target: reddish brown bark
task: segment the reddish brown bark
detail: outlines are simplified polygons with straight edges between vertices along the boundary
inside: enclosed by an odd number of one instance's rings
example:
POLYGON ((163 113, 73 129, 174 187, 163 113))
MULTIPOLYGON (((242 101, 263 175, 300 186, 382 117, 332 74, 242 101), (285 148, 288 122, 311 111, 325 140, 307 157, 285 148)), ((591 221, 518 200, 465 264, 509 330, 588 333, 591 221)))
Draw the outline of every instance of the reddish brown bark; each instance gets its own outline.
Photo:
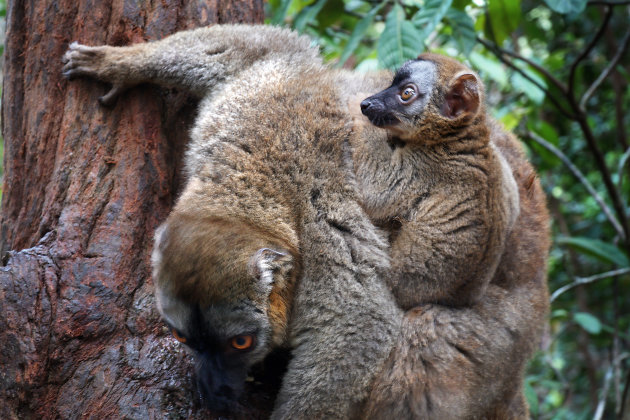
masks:
POLYGON ((191 0, 131 1, 17 0, 8 2, 2 113, 5 144, 5 169, 1 215, 1 243, 4 267, 0 268, 0 418, 162 418, 167 417, 206 418, 211 414, 199 409, 191 376, 190 357, 163 329, 153 301, 149 258, 154 228, 166 217, 177 192, 182 154, 188 137, 188 128, 195 113, 195 101, 181 93, 148 86, 135 88, 122 96, 111 110, 100 106, 96 100, 108 87, 90 80, 65 81, 61 76, 61 58, 69 42, 76 40, 89 45, 106 44, 120 45, 161 38, 180 29, 224 22, 262 22, 262 0, 191 0))

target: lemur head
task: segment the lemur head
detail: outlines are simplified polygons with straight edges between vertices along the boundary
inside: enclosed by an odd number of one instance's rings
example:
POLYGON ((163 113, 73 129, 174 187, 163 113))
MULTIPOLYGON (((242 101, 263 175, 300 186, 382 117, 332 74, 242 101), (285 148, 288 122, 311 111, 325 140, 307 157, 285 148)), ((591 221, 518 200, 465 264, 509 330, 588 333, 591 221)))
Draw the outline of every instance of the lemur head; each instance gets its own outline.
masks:
POLYGON ((210 408, 220 411, 233 411, 238 408, 238 398, 242 392, 247 374, 252 365, 262 360, 285 339, 293 272, 293 257, 286 249, 242 222, 173 212, 156 233, 152 257, 153 273, 158 310, 175 338, 195 352, 197 361, 197 384, 202 397, 210 408))
POLYGON ((426 142, 435 142, 442 138, 444 133, 472 123, 476 117, 483 114, 483 86, 477 75, 465 66, 457 61, 441 55, 427 53, 421 55, 415 60, 408 61, 396 72, 391 86, 361 102, 362 113, 376 126, 388 129, 403 140, 426 142))

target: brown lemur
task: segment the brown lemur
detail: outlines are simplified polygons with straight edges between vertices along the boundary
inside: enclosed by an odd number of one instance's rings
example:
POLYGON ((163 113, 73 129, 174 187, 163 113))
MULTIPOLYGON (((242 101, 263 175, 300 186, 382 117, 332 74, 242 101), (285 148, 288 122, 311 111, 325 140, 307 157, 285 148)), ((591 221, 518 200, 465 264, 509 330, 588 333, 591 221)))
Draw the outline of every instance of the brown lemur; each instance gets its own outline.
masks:
POLYGON ((362 210, 352 169, 348 167, 349 141, 357 134, 347 100, 357 92, 375 92, 388 85, 389 73, 366 75, 326 69, 309 40, 289 31, 271 27, 227 25, 182 32, 156 42, 123 47, 71 45, 65 56, 65 76, 91 76, 114 85, 102 101, 110 103, 125 89, 143 81, 185 88, 203 98, 186 157, 187 183, 169 218, 158 230, 152 259, 158 309, 177 337, 195 350, 200 361, 197 375, 200 389, 213 408, 238 408, 238 396, 248 368, 278 346, 291 346, 293 353, 272 418, 382 418, 396 412, 403 418, 500 418, 505 413, 525 413, 521 390, 522 369, 540 335, 546 310, 545 259, 548 243, 544 199, 531 169, 515 141, 509 136, 496 141, 514 172, 520 195, 520 214, 507 241, 504 256, 485 294, 472 306, 460 309, 427 304, 403 314, 383 281, 388 269, 387 244, 362 210))
POLYGON ((549 220, 542 191, 533 170, 515 137, 504 130, 485 113, 483 86, 477 75, 464 65, 450 58, 434 54, 423 54, 397 71, 390 86, 362 101, 352 101, 355 133, 351 138, 352 160, 364 208, 374 222, 389 230, 391 245, 391 267, 385 278, 399 305, 406 309, 416 306, 406 313, 396 347, 375 382, 363 414, 364 418, 527 419, 528 409, 521 389, 525 363, 539 341, 548 309, 546 282, 546 258, 549 246, 549 220), (452 306, 421 305, 432 302, 452 306), (467 404, 461 404, 461 395, 466 395, 467 404))
POLYGON ((377 371, 389 355, 401 325, 402 314, 380 276, 388 267, 387 243, 358 204, 352 173, 346 165, 347 140, 352 130, 344 95, 336 91, 344 84, 350 93, 359 82, 352 80, 349 73, 332 73, 324 66, 310 40, 287 30, 272 27, 225 25, 177 33, 161 41, 122 47, 69 45, 64 72, 68 77, 89 76, 112 83, 113 89, 101 99, 109 104, 124 89, 144 81, 185 88, 202 98, 185 158, 186 184, 170 215, 156 233, 152 257, 155 292, 159 311, 176 336, 197 352, 199 388, 209 406, 217 410, 239 410, 238 398, 250 367, 279 345, 291 346, 292 354, 277 400, 273 418, 348 418, 361 409, 377 371))
POLYGON ((357 117, 355 124, 356 135, 352 137, 353 161, 364 207, 373 221, 391 231, 391 267, 385 278, 399 305, 405 310, 422 303, 440 303, 451 306, 467 306, 479 300, 493 276, 504 249, 504 243, 519 213, 519 200, 517 186, 511 169, 499 149, 490 140, 491 130, 483 100, 483 85, 477 76, 462 64, 447 57, 434 54, 423 54, 416 60, 407 62, 396 72, 391 86, 360 102, 361 111, 373 125, 387 130, 387 139, 384 131, 365 128, 365 118, 357 117))

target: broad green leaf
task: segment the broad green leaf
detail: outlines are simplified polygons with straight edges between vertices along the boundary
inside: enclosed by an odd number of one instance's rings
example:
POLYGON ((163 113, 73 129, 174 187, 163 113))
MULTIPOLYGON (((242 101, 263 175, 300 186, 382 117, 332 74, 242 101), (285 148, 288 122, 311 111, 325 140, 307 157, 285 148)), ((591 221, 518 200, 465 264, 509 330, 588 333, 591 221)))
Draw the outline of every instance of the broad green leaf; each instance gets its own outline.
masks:
POLYGON ((557 237, 557 243, 561 245, 567 245, 584 254, 592 256, 603 262, 614 264, 622 268, 630 266, 630 262, 628 258, 618 247, 613 244, 594 239, 583 237, 557 237))
POLYGON ((528 129, 535 132, 550 143, 554 145, 558 146, 559 142, 559 136, 556 130, 552 125, 545 121, 541 119, 536 121, 528 121, 528 129))
POLYGON ((580 13, 584 10, 588 0, 545 0, 545 3, 554 11, 558 13, 564 14, 575 13, 580 13))
POLYGON ((517 126, 520 121, 520 119, 515 115, 511 113, 508 113, 504 115, 498 120, 502 123, 506 130, 510 131, 517 127, 517 126))
POLYGON ((477 52, 472 52, 469 57, 470 60, 474 68, 478 70, 480 74, 493 80, 498 83, 501 88, 507 87, 508 83, 508 78, 507 73, 501 63, 495 59, 487 57, 477 52))
POLYGON ((452 0, 426 0, 424 4, 412 18, 412 22, 420 32, 420 37, 424 43, 442 20, 452 4, 452 0))
POLYGON ((488 10, 492 32, 498 45, 501 45, 506 38, 517 28, 521 18, 522 13, 521 10, 520 0, 488 0, 488 10))
POLYGON ((551 316, 552 320, 554 318, 566 318, 568 314, 568 311, 564 309, 557 309, 553 311, 552 310, 551 316))
POLYGON ((280 0, 277 8, 271 19, 271 24, 276 25, 282 24, 286 18, 289 7, 291 4, 292 0, 280 0))
POLYGON ((325 4, 326 4, 327 0, 318 0, 316 3, 301 10, 296 17, 293 25, 296 30, 301 33, 303 32, 307 24, 312 23, 317 15, 321 10, 325 4))
POLYGON ((602 324, 597 318, 592 315, 588 313, 583 312, 579 312, 574 314, 574 321, 579 325, 585 330, 591 334, 596 335, 600 333, 602 329, 602 324))
MULTIPOLYGON (((526 96, 536 104, 539 105, 544 101, 545 96, 545 92, 535 84, 518 72, 515 72, 511 78, 512 87, 517 91, 523 92, 526 96)), ((527 66, 517 64, 525 74, 526 74, 540 85, 546 88, 547 86, 546 81, 537 73, 533 71, 527 66)))
POLYGON ((452 4, 453 7, 458 9, 460 10, 464 10, 466 7, 467 6, 472 3, 472 0, 454 0, 452 4))
POLYGON ((340 56, 337 66, 341 67, 354 52, 368 29, 369 29, 376 15, 386 3, 386 1, 384 1, 374 8, 359 21, 355 27, 347 43, 340 56))
POLYGON ((356 72, 361 73, 367 73, 374 72, 378 71, 379 67, 379 63, 377 59, 375 58, 368 58, 359 63, 355 69, 356 72))
POLYGON ((401 6, 396 4, 387 16, 384 29, 378 41, 377 49, 379 62, 382 67, 389 69, 394 69, 402 65, 405 61, 415 58, 423 49, 422 39, 420 33, 412 23, 405 19, 405 13, 401 6))
POLYGON ((448 11, 445 17, 452 29, 452 35, 453 39, 457 45, 460 52, 467 56, 469 56, 476 42, 476 33, 473 20, 466 12, 452 8, 448 10, 448 11))
MULTIPOLYGON (((357 18, 341 12, 345 10, 345 2, 342 0, 328 0, 317 16, 317 33, 323 35, 330 30, 331 27, 335 27, 339 25, 344 26, 345 22, 349 22, 352 27, 356 25, 357 18)), ((345 36, 345 33, 340 35, 345 36)))

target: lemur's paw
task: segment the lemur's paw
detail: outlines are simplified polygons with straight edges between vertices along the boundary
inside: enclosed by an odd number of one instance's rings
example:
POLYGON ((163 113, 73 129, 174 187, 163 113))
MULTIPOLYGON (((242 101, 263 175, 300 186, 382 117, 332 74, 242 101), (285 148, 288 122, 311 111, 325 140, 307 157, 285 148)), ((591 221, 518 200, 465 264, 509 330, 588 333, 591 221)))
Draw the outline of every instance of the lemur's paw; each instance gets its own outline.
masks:
POLYGON ((70 44, 68 49, 61 60, 64 64, 62 71, 63 76, 69 79, 72 79, 78 76, 87 76, 97 78, 99 78, 98 67, 104 55, 104 47, 91 47, 74 42, 70 44))
POLYGON ((99 98, 99 101, 102 105, 109 106, 113 105, 119 95, 129 87, 109 79, 104 73, 104 66, 103 68, 106 47, 102 46, 92 47, 73 42, 69 46, 67 51, 62 58, 64 65, 62 71, 62 75, 70 80, 76 77, 90 77, 107 82, 111 83, 112 87, 107 94, 99 98))

